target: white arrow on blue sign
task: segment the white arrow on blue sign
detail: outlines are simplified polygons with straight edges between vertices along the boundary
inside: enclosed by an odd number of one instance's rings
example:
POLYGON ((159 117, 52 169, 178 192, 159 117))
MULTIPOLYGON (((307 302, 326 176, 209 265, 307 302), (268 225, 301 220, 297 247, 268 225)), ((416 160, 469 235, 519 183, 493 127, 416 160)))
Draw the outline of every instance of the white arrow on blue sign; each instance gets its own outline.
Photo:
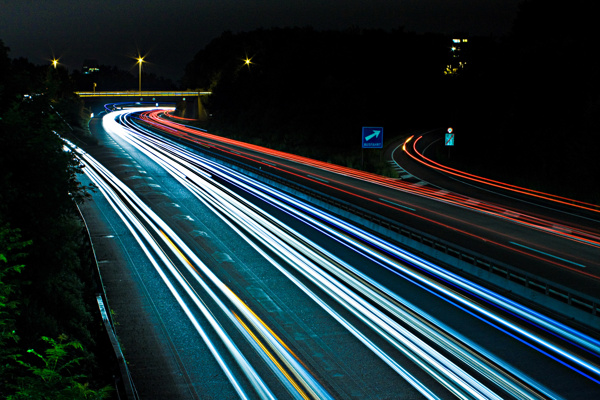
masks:
POLYGON ((383 148, 383 127, 362 127, 362 148, 383 148))

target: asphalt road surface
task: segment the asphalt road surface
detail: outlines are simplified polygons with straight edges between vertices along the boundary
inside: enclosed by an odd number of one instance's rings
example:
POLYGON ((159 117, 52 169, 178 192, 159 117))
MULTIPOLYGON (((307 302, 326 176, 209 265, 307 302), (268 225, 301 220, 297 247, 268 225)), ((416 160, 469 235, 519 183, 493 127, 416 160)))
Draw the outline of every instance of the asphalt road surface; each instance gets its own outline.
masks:
MULTIPOLYGON (((83 210, 91 230, 109 302, 137 390, 141 398, 511 398, 594 398, 599 394, 598 341, 464 280, 349 223, 203 157, 197 142, 194 150, 139 127, 135 119, 113 113, 104 119, 94 118, 90 128, 101 143, 80 153, 86 176, 100 188, 83 210)), ((294 175, 355 202, 439 235, 445 230, 467 244, 476 243, 479 251, 487 251, 486 242, 519 241, 527 244, 531 234, 517 224, 462 207, 360 178, 253 149, 237 148, 237 155, 248 163, 294 175)), ((206 146, 226 145, 215 138, 206 146)))

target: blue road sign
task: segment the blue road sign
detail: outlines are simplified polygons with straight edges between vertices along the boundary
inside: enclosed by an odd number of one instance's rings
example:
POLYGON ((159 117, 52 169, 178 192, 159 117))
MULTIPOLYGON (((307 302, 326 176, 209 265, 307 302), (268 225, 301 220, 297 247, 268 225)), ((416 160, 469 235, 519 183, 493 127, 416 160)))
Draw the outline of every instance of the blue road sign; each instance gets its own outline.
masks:
POLYGON ((445 136, 445 145, 448 146, 454 146, 454 133, 446 133, 445 136))
POLYGON ((383 148, 383 127, 362 127, 362 148, 383 148))

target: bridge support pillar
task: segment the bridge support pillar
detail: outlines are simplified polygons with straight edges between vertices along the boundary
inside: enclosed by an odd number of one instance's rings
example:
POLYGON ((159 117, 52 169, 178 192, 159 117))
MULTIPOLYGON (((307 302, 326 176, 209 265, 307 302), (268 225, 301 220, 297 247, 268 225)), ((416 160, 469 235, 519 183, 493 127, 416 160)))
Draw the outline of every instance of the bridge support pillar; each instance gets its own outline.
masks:
POLYGON ((196 99, 197 103, 197 118, 203 121, 209 118, 206 111, 202 103, 202 100, 200 96, 199 95, 196 99))
POLYGON ((207 114, 202 103, 200 96, 196 96, 194 97, 188 97, 181 100, 177 103, 176 110, 176 114, 182 117, 186 118, 203 120, 207 120, 207 114))

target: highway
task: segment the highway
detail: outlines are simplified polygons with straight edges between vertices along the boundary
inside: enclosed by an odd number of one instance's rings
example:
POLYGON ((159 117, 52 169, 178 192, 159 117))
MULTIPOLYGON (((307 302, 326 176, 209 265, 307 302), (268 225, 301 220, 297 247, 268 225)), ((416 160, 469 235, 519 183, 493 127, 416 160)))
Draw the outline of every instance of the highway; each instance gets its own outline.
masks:
MULTIPOLYGON (((558 270, 576 280, 597 274, 598 258, 590 241, 574 240, 511 218, 503 218, 442 198, 438 189, 426 191, 397 181, 225 140, 162 118, 164 110, 143 113, 124 110, 108 114, 101 120, 115 150, 103 159, 113 172, 91 154, 70 144, 82 162, 87 179, 95 183, 135 242, 154 272, 147 277, 166 294, 160 298, 183 317, 179 327, 195 345, 187 350, 207 358, 205 369, 183 362, 188 384, 194 386, 197 398, 204 393, 225 393, 224 397, 262 398, 593 398, 600 394, 599 340, 397 246, 391 241, 311 204, 213 159, 216 150, 262 171, 266 169, 295 183, 318 185, 342 198, 438 234, 445 229, 464 239, 478 242, 478 251, 488 251, 480 242, 495 244, 495 253, 505 253, 507 235, 513 242, 530 246, 532 234, 581 247, 578 258, 569 261, 585 263, 586 273, 547 261, 546 257, 533 257, 538 264, 558 270), (135 175, 121 167, 134 161, 138 166, 135 175)), ((530 253, 516 250, 518 257, 531 257, 530 253)))
POLYGON ((386 218, 388 222, 398 222, 401 227, 417 228, 420 233, 441 239, 446 243, 474 252, 475 256, 502 262, 519 275, 540 277, 564 290, 570 289, 575 296, 581 294, 589 299, 596 299, 600 289, 600 249, 597 244, 600 233, 597 227, 597 211, 584 226, 580 228, 581 217, 575 224, 570 221, 571 216, 563 213, 559 217, 547 218, 546 213, 539 215, 539 207, 533 212, 524 207, 522 201, 519 207, 507 206, 496 197, 491 201, 482 196, 473 197, 460 194, 436 185, 428 185, 421 181, 415 182, 389 179, 383 177, 287 154, 216 137, 158 117, 156 113, 144 117, 148 122, 161 125, 165 129, 170 129, 169 134, 226 153, 229 158, 240 160, 275 175, 282 175, 288 181, 312 188, 321 193, 386 218))
POLYGON ((592 296, 597 296, 598 291, 600 232, 600 206, 507 184, 449 168, 430 159, 424 153, 434 153, 436 146, 443 144, 443 133, 439 130, 423 135, 412 136, 392 147, 390 156, 394 164, 400 167, 407 178, 430 190, 448 192, 452 194, 456 203, 497 218, 506 219, 528 227, 532 230, 544 232, 562 240, 556 241, 546 236, 534 237, 530 234, 526 243, 511 240, 509 251, 524 250, 524 254, 540 259, 543 263, 536 267, 532 260, 525 260, 520 263, 529 266, 530 271, 551 281, 567 283, 570 287, 585 291, 592 296), (562 267, 562 271, 546 268, 547 263, 562 267))
POLYGON ((504 208, 512 210, 513 218, 522 219, 522 223, 529 223, 537 225, 539 229, 554 230, 575 240, 582 241, 592 245, 597 245, 600 237, 600 206, 543 192, 504 183, 448 167, 433 160, 424 154, 442 150, 444 140, 439 130, 433 130, 424 135, 412 136, 391 148, 390 155, 394 163, 413 178, 432 186, 475 197, 488 203, 501 203, 504 208))

